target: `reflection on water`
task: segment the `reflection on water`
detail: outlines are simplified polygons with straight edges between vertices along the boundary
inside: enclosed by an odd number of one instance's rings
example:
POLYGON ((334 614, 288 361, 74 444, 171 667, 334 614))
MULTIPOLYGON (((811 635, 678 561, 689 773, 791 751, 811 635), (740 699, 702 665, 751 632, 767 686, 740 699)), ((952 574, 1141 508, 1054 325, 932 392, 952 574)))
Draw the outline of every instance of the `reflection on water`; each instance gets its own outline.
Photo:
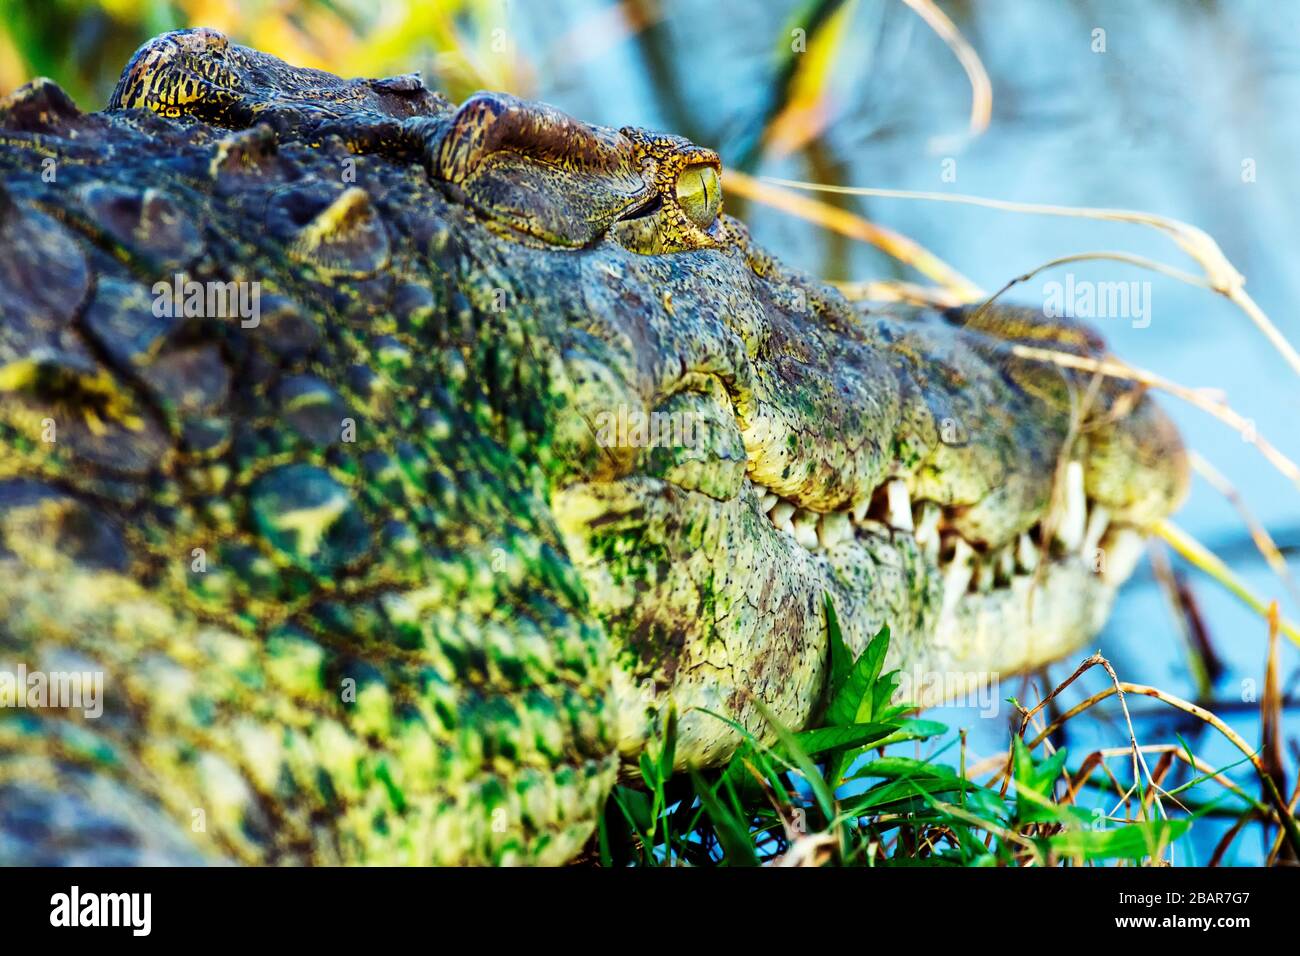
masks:
MULTIPOLYGON (((1300 182, 1294 174, 1300 151, 1300 5, 1245 1, 1228 4, 1110 0, 1065 5, 1056 0, 985 0, 944 4, 987 65, 994 87, 994 119, 984 137, 964 142, 970 86, 942 43, 900 2, 859 2, 832 86, 834 119, 815 148, 756 167, 762 174, 864 185, 957 192, 1026 201, 1138 208, 1182 219, 1208 230, 1247 279, 1252 294, 1293 342, 1300 341, 1300 275, 1291 258, 1300 250, 1300 182)), ((565 0, 526 11, 528 43, 540 50, 571 49, 540 77, 537 95, 595 123, 668 126, 735 158, 767 92, 772 50, 784 34, 792 3, 664 0, 661 19, 627 42, 596 31, 573 46, 573 27, 601 3, 565 0)), ((1287 456, 1300 458, 1300 383, 1244 317, 1208 293, 1115 263, 1082 263, 1041 275, 1015 294, 1037 306, 1072 284, 1133 281, 1134 306, 1094 321, 1126 359, 1186 384, 1218 386, 1287 456)), ((1001 213, 955 206, 872 199, 856 201, 856 209, 917 239, 988 289, 1053 257, 1088 250, 1119 249, 1194 268, 1167 239, 1138 227, 1001 213)), ((1178 629, 1148 572, 1140 571, 1098 644, 1123 679, 1196 696, 1178 629)), ((1199 412, 1166 400, 1190 444, 1222 470, 1281 542, 1300 543, 1300 498, 1241 437, 1199 412)), ((1267 635, 1261 622, 1204 579, 1193 579, 1215 648, 1228 667, 1213 694, 1223 715, 1248 741, 1259 737, 1251 696, 1262 684, 1267 635)), ((835 279, 903 275, 877 252, 760 207, 743 210, 758 240, 801 268, 835 279)), ((1234 510, 1199 479, 1179 521, 1204 542, 1233 544, 1234 566, 1259 594, 1284 597, 1264 564, 1253 558, 1234 510)), ((1236 749, 1191 724, 1147 717, 1138 724, 1139 741, 1168 742, 1181 732, 1201 755, 1220 766, 1240 759, 1236 749)), ((1006 704, 997 720, 979 719, 979 708, 947 709, 940 718, 970 728, 973 754, 992 754, 1006 745, 1006 704)), ((1122 746, 1127 739, 1121 720, 1073 723, 1069 744, 1078 757, 1095 746, 1122 746)), ((1211 820, 1197 827, 1193 862, 1205 863, 1224 826, 1211 820)), ((1227 862, 1258 863, 1264 853, 1259 838, 1239 840, 1227 862)), ((1016 679, 1000 691, 1031 702, 1037 695, 1016 679)), ((1283 687, 1296 672, 1295 648, 1286 648, 1283 687)), ((1100 671, 1082 682, 1093 691, 1106 685, 1100 671)), ((1074 667, 1066 662, 1051 671, 1059 681, 1074 667)), ((1296 711, 1290 711, 1285 729, 1297 730, 1296 711)), ((1134 712, 1160 712, 1141 700, 1134 712)))

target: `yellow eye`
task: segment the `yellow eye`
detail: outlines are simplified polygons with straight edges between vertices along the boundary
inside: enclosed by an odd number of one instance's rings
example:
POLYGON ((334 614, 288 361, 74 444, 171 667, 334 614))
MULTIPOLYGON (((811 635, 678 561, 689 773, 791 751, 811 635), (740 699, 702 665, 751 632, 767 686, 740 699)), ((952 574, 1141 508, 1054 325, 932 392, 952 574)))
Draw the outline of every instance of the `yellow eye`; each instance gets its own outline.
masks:
POLYGON ((721 186, 718 171, 714 166, 705 164, 690 165, 679 175, 676 185, 676 198, 682 209, 691 220, 703 229, 707 229, 716 219, 721 203, 721 186))

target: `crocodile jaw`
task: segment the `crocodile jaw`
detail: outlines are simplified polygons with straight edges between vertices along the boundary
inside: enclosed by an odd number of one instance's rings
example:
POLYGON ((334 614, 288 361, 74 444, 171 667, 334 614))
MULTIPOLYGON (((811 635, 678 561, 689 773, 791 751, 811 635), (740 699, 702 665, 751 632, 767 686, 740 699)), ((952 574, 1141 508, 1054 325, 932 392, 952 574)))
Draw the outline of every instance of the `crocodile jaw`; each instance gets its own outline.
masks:
POLYGON ((1053 327, 1023 310, 940 316, 858 312, 826 289, 771 266, 740 237, 728 251, 695 255, 689 279, 673 265, 597 247, 582 262, 586 300, 581 334, 562 353, 569 384, 565 410, 596 427, 618 408, 692 414, 704 431, 693 447, 605 447, 581 457, 601 464, 552 490, 551 510, 597 615, 615 641, 620 750, 634 758, 669 705, 678 711, 678 763, 708 765, 725 759, 741 739, 728 720, 763 740, 774 736, 763 710, 791 728, 805 727, 822 699, 829 656, 824 603, 830 598, 849 649, 858 654, 883 626, 891 628, 891 658, 911 701, 926 706, 1058 659, 1096 635, 1140 553, 1142 529, 1175 507, 1186 489, 1186 460, 1176 433, 1150 399, 1109 382, 1080 443, 1071 438, 1071 409, 1089 382, 1007 358, 1006 342, 1027 337, 1091 355, 1102 348, 1093 333, 1078 327, 1053 327), (664 298, 635 319, 608 304, 626 287, 662 288, 664 298), (815 311, 789 306, 821 297, 815 311))
POLYGON ((615 631, 629 635, 615 671, 620 751, 633 758, 654 731, 659 713, 671 702, 678 712, 679 762, 704 766, 725 759, 741 738, 720 716, 736 721, 762 740, 773 735, 756 701, 789 727, 804 727, 820 703, 829 655, 822 600, 831 598, 846 643, 857 653, 886 624, 892 636, 887 668, 900 670, 900 693, 926 707, 1060 658, 1092 638, 1106 622, 1117 588, 1133 569, 1141 537, 1130 528, 1112 529, 1097 549, 1058 554, 1030 572, 1023 568, 980 591, 980 573, 962 574, 956 553, 943 557, 913 533, 864 518, 845 538, 810 550, 763 512, 765 495, 750 481, 736 498, 722 502, 660 480, 635 477, 620 481, 576 484, 558 493, 552 502, 557 521, 593 602, 615 631))

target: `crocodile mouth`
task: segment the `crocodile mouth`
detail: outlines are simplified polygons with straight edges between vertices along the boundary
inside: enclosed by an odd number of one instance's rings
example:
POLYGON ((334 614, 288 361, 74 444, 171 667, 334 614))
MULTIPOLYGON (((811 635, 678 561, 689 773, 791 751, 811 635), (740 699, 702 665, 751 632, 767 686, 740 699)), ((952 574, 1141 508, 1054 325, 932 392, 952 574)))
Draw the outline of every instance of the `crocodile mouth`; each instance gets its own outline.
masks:
POLYGON ((758 509, 770 525, 810 553, 830 552, 847 542, 859 542, 868 536, 893 540, 906 536, 930 565, 936 568, 942 584, 941 616, 949 617, 960 601, 1017 587, 1017 582, 1039 579, 1042 567, 1053 562, 1080 563, 1109 587, 1119 587, 1132 573, 1144 547, 1141 529, 1111 519, 1109 508, 1086 497, 1082 463, 1073 460, 1065 467, 1060 509, 1047 512, 1030 527, 998 546, 966 539, 957 528, 960 508, 930 500, 913 500, 905 479, 894 478, 879 486, 874 493, 851 508, 822 512, 804 508, 750 478, 758 509))
POLYGON ((665 706, 677 709, 680 753, 706 763, 728 752, 738 740, 714 715, 724 713, 760 737, 770 733, 770 718, 801 727, 817 704, 827 656, 826 603, 833 605, 843 637, 855 654, 885 625, 892 632, 888 668, 908 676, 909 701, 925 708, 1057 659, 1096 633, 1107 616, 1118 588, 1131 574, 1144 551, 1144 532, 1085 495, 1082 464, 1076 461, 1064 466, 1060 497, 1031 526, 994 547, 959 532, 961 508, 910 496, 904 478, 890 479, 853 507, 818 512, 777 494, 747 474, 734 497, 718 497, 661 476, 633 473, 615 479, 579 482, 558 492, 551 504, 563 535, 603 623, 620 636, 624 656, 615 672, 619 746, 625 754, 639 753, 665 706))
MULTIPOLYGON (((1101 630, 1119 587, 1137 567, 1149 525, 1176 506, 1186 488, 1185 458, 1172 426, 1149 398, 1118 385, 1102 387, 1080 412, 1086 382, 1012 364, 977 328, 954 333, 948 319, 879 317, 843 327, 798 362, 786 357, 801 343, 772 335, 757 347, 759 370, 747 373, 716 359, 665 372, 665 383, 637 406, 651 416, 685 416, 699 426, 693 441, 614 443, 595 472, 578 475, 551 498, 553 515, 598 616, 616 639, 619 748, 637 754, 667 706, 677 711, 679 755, 702 764, 723 758, 740 740, 718 713, 762 738, 771 734, 771 720, 804 727, 824 690, 830 606, 850 651, 858 654, 883 626, 892 634, 887 668, 912 675, 910 703, 932 707, 1011 675, 1031 672, 1074 651, 1101 630)), ((608 418, 609 374, 597 362, 572 360, 578 396, 598 396, 590 409, 608 418)), ((1019 323, 1022 313, 1006 313, 998 321, 1019 323)))

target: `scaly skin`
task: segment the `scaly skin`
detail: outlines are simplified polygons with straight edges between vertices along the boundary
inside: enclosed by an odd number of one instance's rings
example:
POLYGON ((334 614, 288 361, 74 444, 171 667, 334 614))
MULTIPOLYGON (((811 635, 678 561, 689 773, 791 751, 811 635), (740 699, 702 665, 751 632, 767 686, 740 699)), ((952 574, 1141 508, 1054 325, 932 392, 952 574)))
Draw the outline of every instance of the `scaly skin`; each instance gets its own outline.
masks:
MULTIPOLYGON (((770 738, 756 701, 795 728, 812 719, 826 678, 826 597, 856 650, 888 622, 894 666, 963 686, 1041 665, 1079 646, 1101 627, 1143 527, 1178 503, 1187 471, 1177 434, 1147 396, 1008 354, 1015 340, 1100 356, 1094 333, 1018 309, 870 311, 767 257, 720 208, 717 155, 672 136, 590 127, 542 105, 484 93, 456 108, 411 77, 353 82, 290 66, 203 29, 158 37, 136 54, 105 113, 84 115, 48 80, 18 90, 0 111, 0 669, 104 671, 104 716, 57 709, 0 711, 0 862, 563 862, 583 847, 622 762, 635 757, 670 701, 680 713, 678 763, 706 766, 726 758, 738 737, 706 707, 770 738), (153 286, 177 275, 200 281, 260 283, 260 324, 214 314, 156 315, 153 286), (637 434, 650 411, 678 432, 637 434)), ((920 683, 924 703, 943 691, 920 683)))

